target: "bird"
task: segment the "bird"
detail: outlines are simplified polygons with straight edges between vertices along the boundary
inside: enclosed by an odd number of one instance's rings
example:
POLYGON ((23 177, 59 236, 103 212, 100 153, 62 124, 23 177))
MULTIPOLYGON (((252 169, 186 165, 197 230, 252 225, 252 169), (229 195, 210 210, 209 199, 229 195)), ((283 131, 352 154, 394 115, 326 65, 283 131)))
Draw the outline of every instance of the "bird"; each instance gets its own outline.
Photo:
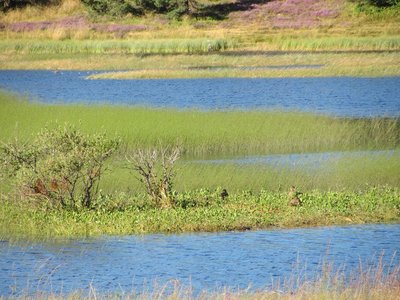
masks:
POLYGON ((220 194, 221 199, 224 200, 225 200, 225 197, 226 199, 229 195, 226 189, 223 189, 221 193, 220 194))
POLYGON ((288 205, 293 206, 301 206, 302 204, 302 202, 300 198, 299 197, 302 193, 297 191, 295 187, 296 186, 291 186, 289 191, 288 196, 289 200, 288 205))

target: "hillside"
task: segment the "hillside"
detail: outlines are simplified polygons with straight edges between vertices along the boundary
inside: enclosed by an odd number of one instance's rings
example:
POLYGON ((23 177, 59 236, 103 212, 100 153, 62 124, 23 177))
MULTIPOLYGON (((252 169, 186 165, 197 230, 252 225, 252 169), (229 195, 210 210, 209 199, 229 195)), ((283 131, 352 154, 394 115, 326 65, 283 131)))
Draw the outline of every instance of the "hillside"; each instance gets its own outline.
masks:
POLYGON ((13 8, 0 13, 0 69, 78 69, 121 70, 140 69, 137 73, 110 75, 114 78, 246 77, 319 76, 387 76, 400 75, 400 4, 389 7, 377 7, 365 3, 371 0, 198 0, 189 13, 175 17, 168 13, 158 13, 146 11, 140 14, 108 12, 104 14, 96 13, 78 0, 62 0, 57 4, 13 8), (324 67, 316 69, 266 70, 262 68, 272 65, 319 65, 324 67), (238 67, 260 68, 244 71, 231 69, 238 67))
MULTIPOLYGON (((44 6, 41 5, 10 9, 0 14, 1 31, 10 35, 30 32, 57 31, 63 30, 80 31, 72 38, 89 38, 95 33, 117 38, 133 36, 139 31, 161 31, 172 28, 180 28, 191 29, 196 32, 207 36, 208 30, 220 30, 222 34, 228 31, 236 31, 237 35, 246 35, 261 31, 294 31, 304 29, 317 30, 321 33, 338 33, 373 35, 381 33, 392 35, 400 33, 400 20, 399 5, 387 8, 379 8, 368 5, 360 5, 357 1, 335 0, 230 0, 201 0, 191 14, 177 19, 167 14, 159 14, 149 13, 138 16, 127 14, 119 16, 96 14, 78 0, 62 0, 60 4, 44 6), (81 33, 88 30, 87 37, 81 33)), ((178 35, 189 34, 186 32, 174 33, 178 35)), ((175 36, 172 31, 170 35, 175 36)))

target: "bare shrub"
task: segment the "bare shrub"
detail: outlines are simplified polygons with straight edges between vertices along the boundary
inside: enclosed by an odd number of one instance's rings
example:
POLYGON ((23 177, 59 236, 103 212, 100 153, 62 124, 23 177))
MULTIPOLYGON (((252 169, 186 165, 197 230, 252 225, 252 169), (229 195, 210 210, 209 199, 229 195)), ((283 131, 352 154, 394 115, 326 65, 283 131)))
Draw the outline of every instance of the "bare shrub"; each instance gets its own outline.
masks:
POLYGON ((180 147, 172 147, 169 146, 165 147, 160 147, 156 149, 149 149, 145 150, 141 149, 137 150, 126 158, 131 168, 139 174, 138 178, 145 186, 147 194, 148 194, 153 206, 160 208, 167 208, 175 206, 175 201, 172 189, 173 183, 173 179, 175 175, 174 170, 174 165, 181 155, 181 151, 180 147))

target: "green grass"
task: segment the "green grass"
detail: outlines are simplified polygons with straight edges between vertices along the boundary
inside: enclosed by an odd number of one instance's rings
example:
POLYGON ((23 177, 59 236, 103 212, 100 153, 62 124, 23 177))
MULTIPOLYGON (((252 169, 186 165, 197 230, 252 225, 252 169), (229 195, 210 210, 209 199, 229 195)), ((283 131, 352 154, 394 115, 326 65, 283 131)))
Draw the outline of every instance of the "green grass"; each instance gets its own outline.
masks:
MULTIPOLYGON (((301 166, 301 160, 297 161, 297 167, 290 167, 254 164, 244 165, 230 162, 215 164, 185 160, 178 161, 176 168, 176 176, 173 181, 175 190, 181 193, 204 189, 215 191, 222 187, 227 189, 230 193, 239 193, 246 191, 257 193, 263 189, 271 191, 287 191, 292 184, 302 191, 311 191, 315 189, 323 191, 363 191, 373 186, 381 186, 386 185, 399 188, 400 176, 398 170, 400 166, 400 151, 396 150, 392 155, 374 156, 366 154, 350 158, 346 157, 336 160, 321 161, 314 169, 301 166)), ((145 193, 144 186, 137 180, 136 175, 128 166, 123 157, 119 157, 110 163, 110 170, 104 174, 101 184, 102 192, 117 195, 122 192, 128 195, 145 193)))
POLYGON ((67 40, 63 41, 43 40, 2 40, 0 43, 0 52, 10 53, 8 54, 17 53, 52 54, 67 54, 71 53, 100 54, 110 53, 133 54, 193 53, 204 53, 223 50, 233 47, 233 43, 222 39, 213 39, 200 38, 196 39, 140 40, 112 41, 114 40, 93 40, 87 41, 67 40))
POLYGON ((236 165, 231 163, 217 164, 208 164, 192 162, 199 159, 228 158, 279 153, 296 153, 363 150, 399 149, 400 141, 399 119, 393 118, 354 119, 328 117, 296 112, 254 111, 247 112, 235 111, 205 112, 192 110, 180 111, 175 110, 112 106, 60 105, 49 105, 24 101, 13 95, 0 93, 0 109, 0 140, 4 142, 12 140, 16 137, 20 140, 29 140, 45 126, 53 126, 67 122, 88 133, 106 131, 110 137, 121 136, 123 143, 122 148, 109 164, 110 171, 103 177, 102 188, 106 193, 141 193, 143 189, 135 178, 134 174, 126 168, 125 154, 135 149, 160 145, 180 144, 184 150, 184 155, 177 165, 178 171, 175 188, 180 192, 203 188, 214 189, 221 186, 231 191, 251 190, 256 191, 265 188, 272 190, 286 189, 291 185, 295 185, 304 190, 318 189, 353 190, 363 189, 368 185, 385 185, 398 186, 400 175, 397 171, 400 166, 399 150, 386 157, 371 157, 364 155, 354 158, 322 163, 323 168, 310 171, 301 167, 292 169, 269 166, 236 165))
POLYGON ((249 50, 289 51, 365 51, 381 51, 398 50, 400 47, 400 37, 396 35, 370 36, 363 36, 339 35, 331 34, 324 35, 317 33, 310 33, 308 35, 303 36, 303 32, 299 32, 299 34, 277 34, 255 38, 255 41, 249 40, 241 41, 241 39, 237 37, 237 48, 245 48, 249 50))
POLYGON ((62 210, 43 210, 20 201, 16 202, 2 201, 0 208, 0 236, 4 238, 19 237, 42 238, 76 236, 91 236, 105 234, 136 234, 158 232, 184 232, 234 230, 252 229, 274 227, 290 227, 344 224, 354 224, 370 222, 398 222, 400 217, 400 197, 398 188, 381 187, 383 188, 371 188, 363 192, 323 192, 315 190, 302 194, 303 206, 299 207, 291 207, 287 205, 288 200, 286 192, 271 192, 263 189, 257 193, 244 192, 232 194, 225 201, 220 200, 218 191, 211 191, 201 190, 178 194, 178 200, 179 206, 173 209, 154 209, 143 206, 143 200, 140 196, 115 198, 105 206, 99 205, 98 209, 78 212, 62 210))
POLYGON ((334 77, 341 76, 368 77, 373 77, 396 76, 400 75, 400 68, 395 65, 388 66, 365 64, 366 65, 348 66, 332 65, 317 67, 310 67, 299 65, 290 65, 289 68, 284 67, 280 68, 263 68, 259 69, 230 67, 195 69, 179 68, 181 69, 148 69, 132 71, 109 72, 92 75, 87 78, 92 79, 168 79, 173 78, 177 79, 188 78, 290 78, 313 77, 334 77))
MULTIPOLYGON (((370 77, 385 76, 400 76, 400 56, 398 52, 353 53, 349 52, 280 52, 270 56, 268 51, 264 53, 233 51, 212 52, 205 54, 183 52, 179 54, 172 54, 155 52, 149 55, 123 53, 121 49, 115 48, 116 53, 112 53, 112 47, 106 52, 100 49, 98 53, 90 53, 94 48, 88 47, 88 52, 72 51, 68 53, 62 51, 47 54, 40 51, 35 52, 17 51, 0 51, 0 69, 30 69, 93 70, 131 70, 127 72, 119 72, 100 74, 90 77, 95 79, 112 78, 124 79, 135 78, 184 78, 247 77, 315 77, 338 76, 366 76, 370 77)), ((54 42, 59 44, 60 48, 64 47, 62 42, 54 42)), ((4 44, 6 49, 9 45, 4 44)))
POLYGON ((399 120, 395 118, 368 118, 362 119, 336 118, 296 112, 256 111, 222 111, 206 112, 191 110, 175 110, 112 106, 60 105, 48 105, 22 100, 15 96, 2 92, 0 96, 0 140, 5 142, 17 138, 21 141, 29 141, 41 128, 67 122, 88 133, 106 131, 110 137, 119 136, 123 139, 123 148, 108 164, 109 171, 104 174, 100 187, 102 191, 96 201, 96 210, 79 212, 53 210, 47 212, 41 205, 15 204, 17 199, 11 186, 6 182, 2 182, 1 190, 3 199, 9 199, 0 206, 0 236, 73 236, 107 234, 130 234, 134 233, 233 230, 251 228, 307 226, 351 223, 399 221, 399 184, 400 180, 399 129, 399 120), (184 150, 184 157, 178 162, 174 188, 177 192, 178 206, 174 209, 159 210, 148 207, 147 196, 133 173, 127 167, 124 156, 134 149, 160 145, 181 144, 184 150), (225 158, 256 154, 316 152, 376 149, 397 149, 388 157, 362 156, 324 164, 322 168, 311 171, 301 167, 295 169, 266 166, 246 166, 230 164, 204 164, 193 161, 204 158, 225 158), (287 205, 287 189, 294 184, 304 193, 304 207, 292 208, 287 205), (221 202, 219 195, 222 187, 228 189, 230 195, 228 202, 221 202))
POLYGON ((186 157, 205 157, 225 155, 314 152, 342 150, 381 149, 392 149, 399 146, 400 138, 399 131, 400 121, 394 118, 350 119, 294 112, 264 111, 207 111, 139 108, 137 107, 73 105, 48 105, 23 101, 8 94, 0 93, 0 128, 0 140, 7 141, 17 136, 21 139, 28 139, 46 125, 68 122, 87 132, 107 131, 111 136, 116 135, 121 137, 127 149, 153 146, 157 144, 182 144, 186 157))

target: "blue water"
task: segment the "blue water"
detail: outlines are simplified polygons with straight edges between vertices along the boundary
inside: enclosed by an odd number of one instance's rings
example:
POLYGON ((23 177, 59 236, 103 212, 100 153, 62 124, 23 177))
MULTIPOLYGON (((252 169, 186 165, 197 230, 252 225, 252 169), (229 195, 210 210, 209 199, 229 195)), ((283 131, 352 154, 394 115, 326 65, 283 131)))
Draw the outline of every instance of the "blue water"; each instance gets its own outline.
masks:
POLYGON ((260 166, 265 165, 276 167, 293 168, 299 167, 303 170, 315 171, 318 169, 322 169, 333 166, 347 159, 369 159, 367 160, 384 158, 388 159, 396 157, 400 158, 400 150, 387 150, 371 151, 342 151, 332 152, 310 153, 277 154, 228 158, 215 159, 195 160, 190 162, 205 164, 226 164, 249 165, 256 165, 260 166))
POLYGON ((347 272, 356 271, 361 262, 364 269, 377 263, 383 252, 384 265, 400 265, 400 256, 394 254, 400 250, 400 224, 396 225, 365 225, 341 227, 329 227, 283 230, 271 230, 240 232, 208 233, 173 235, 154 234, 142 236, 105 237, 94 239, 82 239, 59 242, 15 244, 4 241, 0 242, 0 295, 7 295, 37 291, 68 292, 78 289, 88 290, 90 284, 99 292, 140 291, 153 288, 156 281, 160 286, 172 279, 177 279, 185 285, 191 285, 196 293, 203 289, 212 290, 224 286, 235 288, 245 288, 250 285, 252 289, 268 288, 279 279, 287 278, 291 276, 311 278, 320 271, 324 260, 334 263, 335 267, 344 266, 347 272))
POLYGON ((96 72, 64 71, 56 73, 49 71, 9 71, 1 70, 0 75, 0 88, 26 95, 40 101, 49 103, 100 103, 137 105, 155 107, 169 107, 182 109, 195 108, 208 110, 213 109, 241 109, 245 110, 258 109, 277 109, 303 111, 327 114, 338 116, 356 116, 360 117, 381 116, 400 116, 400 77, 368 78, 339 77, 333 78, 275 78, 267 79, 263 78, 255 79, 232 78, 212 79, 174 79, 152 80, 85 80, 87 76, 96 72))

